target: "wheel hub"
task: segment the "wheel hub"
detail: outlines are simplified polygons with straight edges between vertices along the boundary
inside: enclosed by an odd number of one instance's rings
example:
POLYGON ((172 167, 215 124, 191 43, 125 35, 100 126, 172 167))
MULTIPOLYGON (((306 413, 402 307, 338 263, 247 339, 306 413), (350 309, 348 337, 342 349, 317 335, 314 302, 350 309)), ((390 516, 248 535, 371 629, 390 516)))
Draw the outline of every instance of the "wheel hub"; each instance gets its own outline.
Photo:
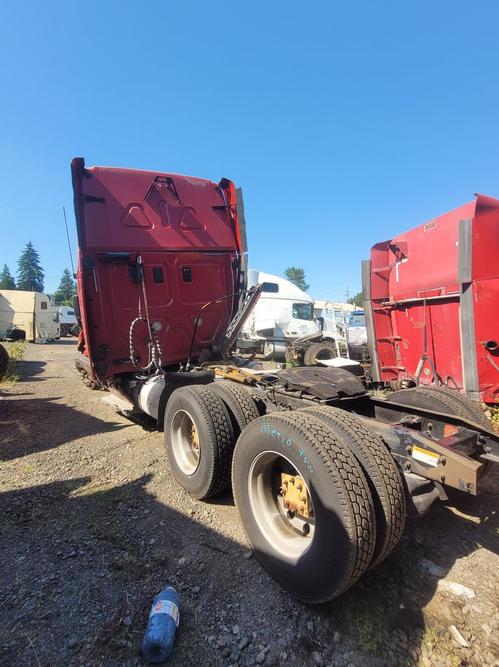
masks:
POLYGON ((301 477, 288 474, 283 472, 281 475, 281 485, 280 490, 284 506, 288 511, 301 516, 308 519, 311 515, 310 499, 306 489, 306 485, 301 477))
POLYGON ((307 486, 299 472, 289 460, 274 451, 264 451, 255 458, 250 468, 248 476, 248 492, 254 518, 265 537, 275 550, 287 558, 299 558, 309 547, 313 541, 315 530, 315 521, 313 505, 307 486))

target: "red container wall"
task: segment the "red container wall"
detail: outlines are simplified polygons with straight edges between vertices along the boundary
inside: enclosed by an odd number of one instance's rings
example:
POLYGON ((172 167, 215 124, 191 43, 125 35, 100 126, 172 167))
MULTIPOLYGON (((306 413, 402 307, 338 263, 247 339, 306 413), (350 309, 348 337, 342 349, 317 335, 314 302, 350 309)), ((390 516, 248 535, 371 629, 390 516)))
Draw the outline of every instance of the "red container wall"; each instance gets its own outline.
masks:
POLYGON ((435 371, 439 378, 451 386, 467 391, 464 369, 471 355, 462 349, 462 323, 465 305, 460 293, 470 284, 473 294, 470 316, 475 335, 472 353, 476 359, 480 397, 488 401, 499 400, 499 201, 479 195, 476 200, 385 242, 375 245, 371 252, 371 303, 373 311, 374 341, 382 381, 412 379, 424 384, 434 382, 435 371), (460 238, 460 220, 472 220, 470 241, 460 238), (430 358, 422 363, 424 353, 430 358), (469 269, 469 278, 464 277, 469 269))

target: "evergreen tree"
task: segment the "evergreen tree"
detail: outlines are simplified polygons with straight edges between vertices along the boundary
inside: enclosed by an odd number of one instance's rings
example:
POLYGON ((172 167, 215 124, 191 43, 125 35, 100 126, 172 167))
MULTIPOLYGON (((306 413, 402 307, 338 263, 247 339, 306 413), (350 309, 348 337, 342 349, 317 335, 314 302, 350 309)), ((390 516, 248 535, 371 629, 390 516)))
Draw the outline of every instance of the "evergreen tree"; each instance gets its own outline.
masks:
POLYGON ((360 292, 348 299, 347 303, 354 305, 360 308, 363 308, 363 294, 364 293, 360 292))
POLYGON ((34 248, 31 242, 29 242, 21 255, 18 262, 17 283, 17 289, 21 290, 42 292, 44 287, 44 273, 40 263, 38 252, 34 248))
POLYGON ((2 270, 0 273, 0 289, 11 290, 16 289, 16 284, 14 279, 11 275, 8 267, 5 263, 2 270))
POLYGON ((305 279, 305 273, 303 268, 293 267, 288 267, 285 271, 285 275, 287 279, 298 287, 302 290, 306 292, 310 286, 305 279))
POLYGON ((66 268, 63 272, 58 289, 53 296, 55 304, 64 305, 72 305, 71 296, 76 292, 76 284, 72 277, 70 270, 66 268))

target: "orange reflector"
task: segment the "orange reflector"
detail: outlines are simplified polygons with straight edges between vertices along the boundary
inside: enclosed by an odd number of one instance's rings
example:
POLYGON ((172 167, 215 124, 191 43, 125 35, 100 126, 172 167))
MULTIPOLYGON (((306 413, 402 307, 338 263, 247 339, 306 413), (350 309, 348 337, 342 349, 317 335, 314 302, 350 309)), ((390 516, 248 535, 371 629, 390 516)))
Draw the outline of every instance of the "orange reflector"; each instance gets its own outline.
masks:
POLYGON ((444 436, 446 437, 454 435, 459 429, 460 428, 456 426, 451 424, 446 424, 444 427, 444 436))

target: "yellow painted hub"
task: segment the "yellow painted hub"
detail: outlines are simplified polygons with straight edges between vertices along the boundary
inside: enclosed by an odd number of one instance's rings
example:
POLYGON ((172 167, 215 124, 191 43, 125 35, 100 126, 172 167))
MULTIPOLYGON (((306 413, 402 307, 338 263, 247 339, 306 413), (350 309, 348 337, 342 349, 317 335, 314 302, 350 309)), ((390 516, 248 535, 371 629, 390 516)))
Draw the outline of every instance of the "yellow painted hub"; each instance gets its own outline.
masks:
POLYGON ((290 475, 285 473, 281 473, 281 486, 280 490, 283 499, 284 505, 288 510, 296 513, 305 518, 309 518, 311 514, 311 505, 309 495, 305 484, 302 477, 290 475))

